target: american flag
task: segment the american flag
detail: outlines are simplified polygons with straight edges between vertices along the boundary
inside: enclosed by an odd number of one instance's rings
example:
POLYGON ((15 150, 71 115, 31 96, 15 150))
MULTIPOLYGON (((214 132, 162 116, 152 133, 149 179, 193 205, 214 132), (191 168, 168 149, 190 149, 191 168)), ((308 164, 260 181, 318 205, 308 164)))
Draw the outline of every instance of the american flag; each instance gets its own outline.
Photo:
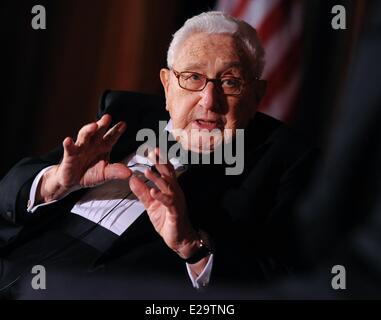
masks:
POLYGON ((265 59, 266 63, 263 76, 268 82, 267 92, 260 105, 259 110, 283 121, 287 121, 292 118, 298 98, 301 78, 301 44, 303 11, 302 0, 219 0, 216 9, 227 13, 235 17, 242 19, 252 25, 257 31, 265 50, 265 59))

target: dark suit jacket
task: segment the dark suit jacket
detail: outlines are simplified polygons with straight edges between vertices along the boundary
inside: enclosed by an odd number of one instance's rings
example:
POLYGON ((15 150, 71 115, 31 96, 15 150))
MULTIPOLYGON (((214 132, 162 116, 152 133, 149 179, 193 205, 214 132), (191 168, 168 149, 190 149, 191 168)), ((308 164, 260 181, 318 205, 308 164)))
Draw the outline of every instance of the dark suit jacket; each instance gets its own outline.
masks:
MULTIPOLYGON (((245 167, 242 175, 232 176, 225 176, 224 165, 192 165, 178 180, 185 194, 191 220, 194 225, 209 232, 215 241, 215 258, 212 274, 211 285, 229 280, 248 284, 271 279, 276 275, 292 271, 299 263, 297 234, 294 228, 294 211, 297 200, 307 183, 315 156, 315 151, 281 122, 261 113, 257 113, 245 132, 245 167)), ((33 214, 26 211, 30 188, 35 175, 45 167, 59 162, 62 156, 62 146, 39 158, 25 158, 15 165, 0 183, 0 212, 3 219, 0 231, 1 250, 4 257, 17 250, 21 243, 27 242, 40 235, 68 212, 85 190, 81 190, 73 193, 57 203, 41 208, 33 214)), ((133 265, 139 270, 160 270, 175 274, 181 270, 181 275, 185 277, 184 264, 164 243, 154 230, 146 214, 143 214, 110 248, 101 254, 100 260, 102 265, 122 264, 133 265)), ((165 103, 163 98, 135 93, 119 92, 107 92, 103 95, 98 116, 106 112, 112 115, 114 123, 124 119, 129 127, 112 150, 111 161, 119 161, 135 150, 142 143, 135 140, 136 132, 141 128, 153 128, 157 130, 159 120, 169 120, 164 107, 165 103)))

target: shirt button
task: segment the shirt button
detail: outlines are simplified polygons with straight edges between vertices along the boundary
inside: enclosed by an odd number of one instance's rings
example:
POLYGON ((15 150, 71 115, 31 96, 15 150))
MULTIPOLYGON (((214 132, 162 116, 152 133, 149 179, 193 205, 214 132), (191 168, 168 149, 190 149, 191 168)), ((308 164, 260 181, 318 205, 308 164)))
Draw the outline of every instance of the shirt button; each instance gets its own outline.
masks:
POLYGON ((8 218, 12 218, 13 213, 11 211, 7 211, 6 214, 6 215, 8 218))

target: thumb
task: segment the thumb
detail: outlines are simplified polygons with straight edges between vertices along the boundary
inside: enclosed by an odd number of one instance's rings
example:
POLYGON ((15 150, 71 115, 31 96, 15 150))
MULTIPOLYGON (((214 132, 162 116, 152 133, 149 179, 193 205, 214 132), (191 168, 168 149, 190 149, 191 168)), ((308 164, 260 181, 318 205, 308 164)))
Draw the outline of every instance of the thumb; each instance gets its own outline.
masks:
POLYGON ((107 164, 104 170, 104 175, 105 181, 117 179, 123 180, 127 180, 131 175, 132 173, 130 169, 124 164, 120 163, 115 163, 111 164, 107 164))

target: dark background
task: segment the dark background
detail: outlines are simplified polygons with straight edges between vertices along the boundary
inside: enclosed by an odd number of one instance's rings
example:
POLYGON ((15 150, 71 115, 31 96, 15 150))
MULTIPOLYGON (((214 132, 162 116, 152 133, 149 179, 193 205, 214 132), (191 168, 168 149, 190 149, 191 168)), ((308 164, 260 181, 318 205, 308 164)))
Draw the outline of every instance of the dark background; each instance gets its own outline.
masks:
MULTIPOLYGON (((94 119, 100 95, 106 89, 134 90, 144 92, 161 93, 161 86, 158 75, 160 68, 166 66, 166 51, 172 35, 188 18, 200 12, 214 8, 216 1, 136 0, 92 0, 20 1, 2 1, 0 7, 1 57, 0 61, 2 82, 0 139, 1 147, 0 178, 19 160, 28 155, 37 155, 46 152, 61 142, 68 135, 74 136, 82 125, 94 119), (45 6, 47 15, 47 30, 34 30, 31 26, 32 15, 31 10, 36 3, 45 6)), ((366 11, 367 1, 328 1, 310 0, 305 2, 305 20, 303 50, 304 77, 296 115, 289 123, 314 142, 324 147, 326 134, 336 107, 342 84, 366 11), (331 7, 336 4, 343 4, 347 10, 347 30, 332 30, 331 25, 331 7)))

